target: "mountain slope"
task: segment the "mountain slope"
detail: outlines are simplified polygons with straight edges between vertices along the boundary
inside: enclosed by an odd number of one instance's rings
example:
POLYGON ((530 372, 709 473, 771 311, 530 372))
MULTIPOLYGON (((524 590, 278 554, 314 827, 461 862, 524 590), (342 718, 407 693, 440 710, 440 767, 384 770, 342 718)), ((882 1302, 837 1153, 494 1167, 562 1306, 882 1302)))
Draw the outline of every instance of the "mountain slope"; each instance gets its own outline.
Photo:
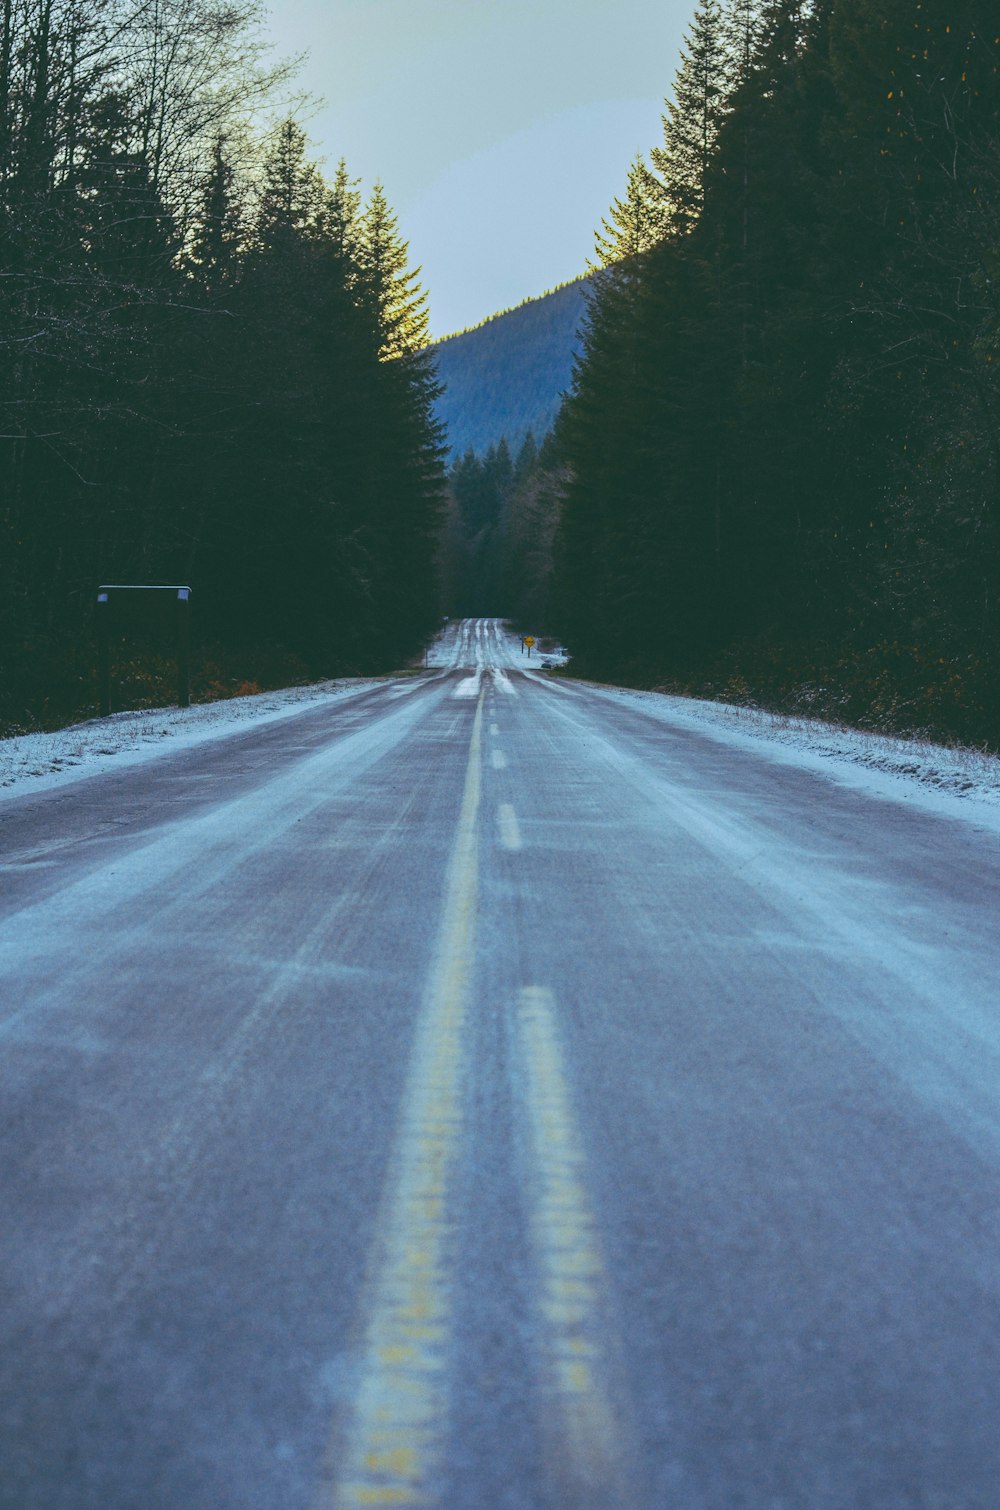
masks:
POLYGON ((585 309, 588 280, 583 277, 552 292, 492 318, 479 327, 448 338, 431 347, 445 392, 436 405, 437 416, 447 427, 449 448, 456 457, 471 449, 481 455, 504 435, 515 453, 530 429, 539 442, 554 422, 562 396, 571 383, 574 360, 580 348, 579 332, 585 309))

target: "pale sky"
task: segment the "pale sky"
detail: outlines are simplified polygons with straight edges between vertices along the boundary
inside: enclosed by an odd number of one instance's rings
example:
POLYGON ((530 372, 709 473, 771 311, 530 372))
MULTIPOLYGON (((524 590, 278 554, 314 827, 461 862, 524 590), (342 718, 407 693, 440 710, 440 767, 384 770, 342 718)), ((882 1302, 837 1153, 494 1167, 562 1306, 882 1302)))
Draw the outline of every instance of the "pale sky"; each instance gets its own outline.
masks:
POLYGON ((315 0, 272 0, 269 31, 281 56, 309 49, 298 83, 326 103, 303 121, 331 177, 340 156, 367 189, 380 178, 430 297, 431 328, 436 337, 470 325, 583 273, 600 221, 624 187, 630 161, 660 141, 663 100, 670 91, 695 0, 315 0))

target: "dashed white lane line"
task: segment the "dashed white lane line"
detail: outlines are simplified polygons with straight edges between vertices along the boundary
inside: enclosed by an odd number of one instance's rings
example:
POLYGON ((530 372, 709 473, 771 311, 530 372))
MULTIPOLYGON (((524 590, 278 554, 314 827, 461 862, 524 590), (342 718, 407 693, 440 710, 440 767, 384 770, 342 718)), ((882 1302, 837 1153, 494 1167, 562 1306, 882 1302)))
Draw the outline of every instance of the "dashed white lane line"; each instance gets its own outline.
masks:
POLYGON ((515 1022, 530 1147, 528 1210, 539 1280, 538 1305, 542 1321, 543 1429, 550 1440, 546 1460, 553 1479, 553 1503, 586 1510, 631 1510, 638 1502, 629 1467, 633 1454, 629 1441, 629 1419, 619 1362, 621 1345, 610 1315, 607 1274, 597 1224, 588 1196, 586 1155, 577 1125, 559 1039, 554 993, 543 987, 525 987, 520 993, 515 1022))
POLYGON ((348 1510, 352 1507, 401 1505, 431 1507, 440 1505, 439 1487, 450 1412, 450 1375, 447 1362, 452 1336, 451 1299, 454 1288, 452 1178, 465 1134, 464 1079, 467 1051, 469 998, 474 957, 478 882, 478 819, 481 785, 481 732, 484 697, 481 692, 473 724, 462 805, 446 883, 445 899, 435 958, 419 1023, 372 1255, 358 1382, 347 1418, 332 1449, 327 1481, 317 1501, 317 1510, 348 1510))
POLYGON ((506 769, 508 765, 507 757, 502 750, 494 749, 491 753, 491 764, 493 769, 498 771, 506 769))
POLYGON ((499 804, 497 810, 497 820, 500 844, 507 851, 518 851, 522 849, 523 844, 517 817, 513 806, 509 804, 499 804))
POLYGON ((499 726, 495 723, 491 723, 489 731, 491 737, 499 737, 500 731, 499 726))

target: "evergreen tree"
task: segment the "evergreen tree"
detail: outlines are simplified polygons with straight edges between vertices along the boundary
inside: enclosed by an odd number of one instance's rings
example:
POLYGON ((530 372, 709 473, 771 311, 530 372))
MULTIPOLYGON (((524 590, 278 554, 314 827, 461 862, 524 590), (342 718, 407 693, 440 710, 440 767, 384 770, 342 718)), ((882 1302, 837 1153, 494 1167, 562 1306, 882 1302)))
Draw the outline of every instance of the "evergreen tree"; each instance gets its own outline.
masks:
POLYGON ((733 92, 743 87, 749 78, 757 53, 761 22, 760 12, 761 0, 730 0, 723 13, 723 34, 729 55, 731 87, 733 92))
POLYGON ((235 170, 227 157, 225 139, 219 136, 213 145, 211 166, 204 182, 202 203, 192 238, 191 262, 193 274, 206 292, 216 293, 233 282, 238 273, 240 244, 242 236, 240 209, 235 193, 235 170))
POLYGON ((359 224, 357 250, 361 293, 380 336, 382 356, 405 357, 414 355, 428 345, 429 331, 426 296, 419 284, 420 268, 410 270, 408 264, 408 245, 400 236, 397 219, 390 209, 382 186, 376 182, 359 224))
POLYGON ((706 183, 714 156, 734 69, 726 46, 719 0, 699 0, 674 82, 674 92, 663 118, 663 142, 650 153, 662 201, 662 216, 671 229, 682 234, 688 232, 701 215, 704 206, 706 183))
POLYGON ((327 198, 323 213, 323 230, 325 238, 331 245, 344 263, 352 266, 358 264, 360 229, 359 222, 362 199, 359 181, 350 177, 344 158, 339 161, 334 181, 327 198))
POLYGON ((529 430, 518 452, 514 467, 514 479, 517 484, 523 483, 537 468, 539 460, 539 449, 533 433, 529 430))
POLYGON ((287 118, 275 129, 264 162, 257 225, 258 242, 267 253, 310 237, 317 232, 324 207, 325 192, 322 178, 316 165, 307 158, 307 142, 304 130, 291 118, 287 118))
POLYGON ((667 224, 659 194, 659 188, 640 154, 635 157, 629 171, 624 199, 616 199, 595 238, 598 268, 613 271, 616 281, 629 282, 639 278, 643 258, 662 238, 667 224))

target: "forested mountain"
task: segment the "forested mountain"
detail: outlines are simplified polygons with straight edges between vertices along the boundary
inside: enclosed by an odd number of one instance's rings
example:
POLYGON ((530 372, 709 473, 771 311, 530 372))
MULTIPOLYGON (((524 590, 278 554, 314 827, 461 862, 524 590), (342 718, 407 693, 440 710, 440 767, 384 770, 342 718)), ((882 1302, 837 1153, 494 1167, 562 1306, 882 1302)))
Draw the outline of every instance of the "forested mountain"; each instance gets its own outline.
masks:
POLYGON ((585 311, 587 280, 582 278, 494 317, 476 328, 445 339, 431 347, 443 391, 434 409, 445 428, 447 443, 453 457, 461 457, 470 449, 481 457, 503 438, 515 453, 531 432, 539 443, 554 424, 562 398, 571 383, 574 360, 580 349, 580 329, 585 311))
POLYGON ((4 7, 0 21, 0 408, 0 724, 11 727, 86 711, 93 704, 91 614, 101 581, 182 582, 192 585, 203 660, 249 681, 390 665, 417 647, 438 613, 434 566, 443 480, 424 307, 391 211, 377 185, 366 200, 343 166, 329 185, 310 161, 305 135, 293 119, 258 130, 258 114, 284 76, 264 69, 256 1, 171 0, 145 7, 112 0, 46 0, 4 7))
POLYGON ((658 148, 636 164, 598 239, 602 261, 586 323, 584 359, 561 428, 567 474, 557 546, 556 627, 591 672, 762 699, 882 725, 1000 741, 1000 44, 994 3, 965 0, 943 9, 905 0, 698 0, 658 148))

